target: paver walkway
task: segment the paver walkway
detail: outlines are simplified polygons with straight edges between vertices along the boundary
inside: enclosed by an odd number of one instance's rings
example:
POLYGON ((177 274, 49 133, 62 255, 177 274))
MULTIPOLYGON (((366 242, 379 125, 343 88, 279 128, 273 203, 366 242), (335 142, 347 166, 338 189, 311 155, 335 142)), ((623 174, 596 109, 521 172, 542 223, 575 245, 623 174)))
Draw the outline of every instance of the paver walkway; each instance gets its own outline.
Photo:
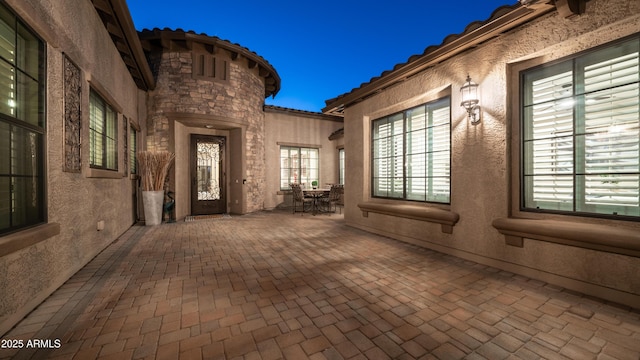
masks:
POLYGON ((43 344, 57 349, 0 350, 0 358, 149 359, 415 359, 517 359, 640 359, 640 313, 506 272, 346 227, 339 216, 302 216, 275 211, 230 218, 132 228, 80 271, 2 339, 49 340, 43 344))

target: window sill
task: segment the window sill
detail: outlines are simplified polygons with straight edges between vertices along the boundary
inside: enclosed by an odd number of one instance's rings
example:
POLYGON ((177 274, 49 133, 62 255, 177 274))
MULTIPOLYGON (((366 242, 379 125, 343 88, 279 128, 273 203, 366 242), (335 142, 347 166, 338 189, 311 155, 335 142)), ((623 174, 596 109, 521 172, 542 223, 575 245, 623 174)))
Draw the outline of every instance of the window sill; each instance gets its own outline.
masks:
POLYGON ((361 210, 364 217, 368 217, 369 212, 429 222, 441 224, 441 228, 443 233, 451 234, 454 226, 459 219, 459 214, 451 211, 432 207, 404 204, 392 204, 369 202, 362 202, 357 205, 361 210))
POLYGON ((60 224, 56 223, 48 223, 14 233, 9 234, 5 236, 0 237, 0 257, 7 255, 46 240, 59 234, 60 232, 60 224))
POLYGON ((123 175, 123 174, 118 171, 89 168, 86 172, 86 177, 89 178, 105 178, 118 179, 122 179, 123 175))
POLYGON ((499 218, 494 220, 492 224, 501 234, 505 235, 506 244, 523 248, 525 238, 608 252, 632 256, 640 258, 640 232, 638 228, 610 225, 579 223, 567 221, 513 218, 499 218))

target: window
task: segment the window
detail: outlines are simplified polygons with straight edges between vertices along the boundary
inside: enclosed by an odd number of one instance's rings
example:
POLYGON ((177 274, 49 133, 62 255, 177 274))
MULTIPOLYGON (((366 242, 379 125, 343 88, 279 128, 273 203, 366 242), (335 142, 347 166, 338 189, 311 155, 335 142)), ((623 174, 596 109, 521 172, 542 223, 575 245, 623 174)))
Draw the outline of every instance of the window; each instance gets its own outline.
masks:
POLYGON ((547 211, 585 215, 640 216, 640 155, 639 151, 640 137, 640 75, 639 60, 640 38, 636 35, 633 39, 602 48, 559 63, 521 72, 523 87, 522 112, 523 116, 521 186, 523 190, 521 202, 523 210, 538 211, 547 211))
POLYGON ((429 202, 450 203, 450 153, 451 149, 450 134, 450 97, 442 99, 373 121, 372 126, 372 196, 376 197, 393 198, 429 202))
POLYGON ((117 154, 118 150, 117 139, 117 116, 115 111, 95 92, 91 90, 90 97, 90 166, 94 168, 110 170, 118 170, 118 161, 117 154))
POLYGON ((319 181, 319 150, 315 148, 281 146, 280 151, 281 174, 280 187, 283 190, 289 189, 291 183, 299 183, 306 186, 311 187, 313 181, 319 181))
POLYGON ((344 185, 345 179, 345 153, 344 148, 340 148, 342 149, 339 149, 339 184, 344 185))
POLYGON ((130 145, 129 150, 130 174, 137 174, 137 164, 136 160, 137 148, 137 133, 136 129, 132 126, 130 126, 129 141, 130 145))
POLYGON ((45 121, 44 114, 44 79, 45 55, 44 44, 12 13, 0 2, 0 234, 41 223, 45 221, 45 210, 44 187, 45 182, 44 153, 45 121))
POLYGON ((192 61, 192 76, 197 79, 224 81, 227 81, 229 77, 229 61, 222 55, 217 56, 199 53, 194 53, 192 61))

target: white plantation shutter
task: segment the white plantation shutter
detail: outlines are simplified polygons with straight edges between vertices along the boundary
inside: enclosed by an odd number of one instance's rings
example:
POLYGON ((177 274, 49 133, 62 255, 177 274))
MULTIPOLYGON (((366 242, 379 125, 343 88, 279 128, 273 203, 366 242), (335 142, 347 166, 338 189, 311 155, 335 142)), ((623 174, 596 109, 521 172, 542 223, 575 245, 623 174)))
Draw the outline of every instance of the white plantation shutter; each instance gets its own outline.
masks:
POLYGON ((633 208, 638 209, 640 197, 639 151, 640 137, 639 118, 640 108, 639 73, 640 75, 638 51, 608 60, 585 66, 584 75, 585 109, 584 142, 584 177, 578 181, 584 181, 584 210, 591 211, 612 206, 612 212, 623 214, 633 213, 633 208))
POLYGON ((344 185, 345 183, 345 151, 342 147, 342 149, 339 149, 339 184, 344 185))
POLYGON ((640 107, 638 38, 625 44, 609 48, 566 62, 524 73, 523 173, 524 203, 525 208, 636 216, 640 215, 640 130, 639 121, 640 107))
POLYGON ((104 108, 100 98, 91 91, 90 96, 90 165, 98 167, 103 167, 104 165, 103 161, 104 157, 104 148, 103 135, 105 131, 104 126, 104 119, 106 115, 104 111, 104 108))
POLYGON ((117 125, 118 127, 117 115, 110 106, 106 105, 106 125, 105 142, 107 155, 106 158, 106 168, 115 170, 118 166, 117 161, 118 163, 117 153, 118 155, 117 142, 117 125))
POLYGON ((404 198, 411 200, 449 203, 450 199, 450 99, 448 98, 416 107, 394 115, 373 121, 372 145, 372 194, 377 197, 404 198))
POLYGON ((426 201, 427 197, 427 182, 428 170, 427 149, 428 143, 427 119, 426 106, 420 106, 420 107, 407 111, 408 118, 407 119, 408 128, 407 139, 407 176, 406 180, 407 194, 407 199, 426 201))
POLYGON ((377 196, 388 197, 402 197, 403 193, 402 185, 403 173, 403 134, 404 130, 402 113, 375 121, 374 123, 373 142, 373 191, 377 196))
POLYGON ((565 71, 560 73, 532 80, 529 88, 525 111, 526 122, 524 138, 525 160, 524 179, 526 188, 529 190, 526 197, 527 203, 534 203, 536 207, 541 207, 555 209, 571 209, 573 205, 573 110, 572 75, 570 71, 565 71))
POLYGON ((391 188, 389 196, 394 197, 402 197, 403 195, 404 160, 404 121, 402 115, 392 118, 392 123, 393 135, 391 143, 392 143, 392 151, 393 155, 391 159, 392 161, 391 188))
POLYGON ((118 170, 118 158, 117 129, 118 123, 117 118, 117 114, 110 105, 105 102, 96 92, 90 91, 90 107, 89 111, 90 123, 90 167, 114 170, 118 170))
POLYGON ((450 140, 450 107, 447 102, 441 102, 432 107, 430 119, 431 126, 429 130, 430 136, 429 162, 430 168, 429 181, 430 179, 429 193, 427 201, 450 202, 450 151, 451 147, 450 140))

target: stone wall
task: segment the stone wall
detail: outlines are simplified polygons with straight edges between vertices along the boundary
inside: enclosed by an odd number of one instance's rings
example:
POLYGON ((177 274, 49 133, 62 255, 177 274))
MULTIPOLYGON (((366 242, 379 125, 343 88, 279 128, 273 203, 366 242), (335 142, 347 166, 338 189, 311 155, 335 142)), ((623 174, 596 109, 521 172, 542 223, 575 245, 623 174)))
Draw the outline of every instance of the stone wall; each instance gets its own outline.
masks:
MULTIPOLYGON (((162 150, 175 151, 171 123, 177 118, 188 115, 192 119, 202 114, 202 119, 215 119, 215 127, 228 129, 241 126, 247 130, 243 145, 246 153, 244 178, 247 179, 244 189, 244 200, 247 213, 263 209, 265 184, 264 163, 265 154, 264 145, 264 119, 263 108, 265 87, 263 78, 259 76, 257 69, 249 69, 246 59, 240 58, 233 60, 224 55, 224 50, 218 50, 220 57, 229 61, 228 81, 206 80, 192 77, 193 54, 189 51, 166 50, 150 57, 151 67, 157 71, 157 85, 155 90, 149 93, 147 146, 147 150, 162 150), (220 123, 229 123, 221 127, 220 123)), ((229 166, 241 166, 241 164, 229 164, 229 166)), ((182 173, 176 176, 189 176, 182 173)))

